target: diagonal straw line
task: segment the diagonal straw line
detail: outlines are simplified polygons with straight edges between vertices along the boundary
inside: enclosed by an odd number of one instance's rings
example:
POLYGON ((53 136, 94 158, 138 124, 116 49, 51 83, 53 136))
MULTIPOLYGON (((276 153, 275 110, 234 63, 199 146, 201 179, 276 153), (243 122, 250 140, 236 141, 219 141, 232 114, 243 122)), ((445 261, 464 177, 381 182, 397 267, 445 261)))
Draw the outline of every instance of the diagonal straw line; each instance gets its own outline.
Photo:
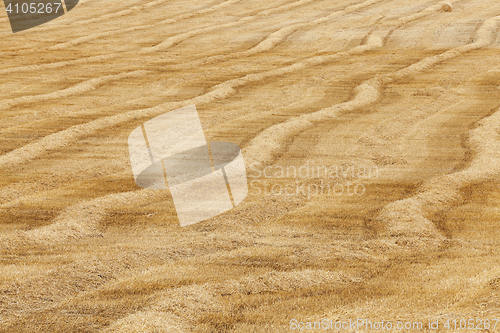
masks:
POLYGON ((64 13, 67 13, 68 12, 66 7, 65 0, 61 0, 64 11, 64 13))
POLYGON ((141 124, 141 127, 144 139, 145 139, 146 145, 148 149, 148 151, 151 163, 154 164, 154 159, 152 153, 152 152, 148 139, 144 124, 141 124))

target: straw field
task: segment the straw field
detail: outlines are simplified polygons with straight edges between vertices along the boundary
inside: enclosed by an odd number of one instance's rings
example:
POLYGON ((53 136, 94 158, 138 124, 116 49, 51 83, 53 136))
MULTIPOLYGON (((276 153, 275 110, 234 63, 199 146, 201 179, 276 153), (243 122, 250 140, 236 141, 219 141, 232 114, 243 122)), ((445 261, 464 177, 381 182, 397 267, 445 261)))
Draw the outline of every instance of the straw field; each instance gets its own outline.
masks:
POLYGON ((29 30, 13 33, 3 4, 0 11, 0 332, 277 332, 306 331, 359 332, 380 331, 364 322, 385 323, 384 332, 465 331, 473 320, 474 331, 500 331, 500 271, 500 3, 496 0, 425 1, 421 0, 124 0, 81 0, 75 8, 59 18, 29 30), (250 193, 239 206, 216 217, 181 228, 169 190, 143 190, 135 184, 130 164, 127 138, 134 129, 152 118, 188 105, 196 105, 207 142, 232 142, 242 147, 250 193), (334 328, 350 320, 364 325, 334 328), (398 330, 396 324, 423 323, 398 330))

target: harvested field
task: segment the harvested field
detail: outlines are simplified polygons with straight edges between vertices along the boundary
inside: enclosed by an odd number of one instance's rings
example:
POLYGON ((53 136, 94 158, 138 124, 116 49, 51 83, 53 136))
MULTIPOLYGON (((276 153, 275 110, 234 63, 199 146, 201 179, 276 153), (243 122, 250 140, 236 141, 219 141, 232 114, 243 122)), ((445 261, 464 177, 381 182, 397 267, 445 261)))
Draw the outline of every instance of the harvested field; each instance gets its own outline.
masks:
POLYGON ((336 332, 380 332, 364 322, 353 329, 335 329, 335 323, 363 320, 393 324, 382 331, 428 332, 465 331, 459 320, 474 320, 474 331, 500 331, 500 249, 500 2, 494 0, 413 1, 405 0, 252 0, 83 0, 59 19, 13 34, 4 5, 0 9, 0 332, 266 332, 321 331, 298 329, 316 321, 336 332), (141 189, 133 179, 127 139, 132 131, 156 116, 195 104, 207 141, 239 144, 245 161, 249 190, 248 197, 231 211, 186 227, 180 227, 170 190, 141 189), (413 325, 397 329, 397 323, 413 325), (438 321, 437 330, 428 325, 438 321))

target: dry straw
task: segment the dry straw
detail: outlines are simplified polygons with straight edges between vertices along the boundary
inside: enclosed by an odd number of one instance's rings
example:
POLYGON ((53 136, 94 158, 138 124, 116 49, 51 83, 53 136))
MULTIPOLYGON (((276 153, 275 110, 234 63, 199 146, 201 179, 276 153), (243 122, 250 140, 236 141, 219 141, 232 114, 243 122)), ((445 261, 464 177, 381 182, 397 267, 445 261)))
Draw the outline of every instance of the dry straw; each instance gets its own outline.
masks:
POLYGON ((237 280, 229 280, 222 283, 209 283, 202 285, 192 285, 180 287, 176 289, 158 293, 155 300, 149 309, 137 312, 115 322, 105 331, 109 332, 184 332, 195 326, 200 317, 210 313, 224 313, 224 302, 222 297, 230 295, 253 295, 271 292, 294 292, 319 287, 325 288, 326 285, 341 286, 358 282, 359 281, 341 272, 334 272, 323 270, 315 270, 307 269, 302 271, 284 272, 274 272, 264 275, 253 275, 237 280))
POLYGON ((115 81, 131 78, 143 77, 151 73, 151 72, 143 70, 138 70, 136 71, 129 72, 113 75, 109 75, 91 79, 77 84, 68 88, 46 94, 27 96, 11 99, 5 99, 0 102, 0 110, 5 110, 24 104, 40 103, 56 99, 63 99, 75 95, 90 92, 105 84, 115 81))
MULTIPOLYGON (((480 121, 481 127, 472 131, 470 141, 472 148, 477 154, 470 167, 463 171, 435 178, 425 185, 422 192, 410 198, 393 202, 384 208, 378 218, 387 225, 386 234, 396 240, 404 239, 411 242, 418 240, 419 245, 426 244, 438 244, 445 239, 425 216, 431 209, 443 209, 445 205, 452 203, 460 198, 459 189, 468 184, 487 180, 496 175, 500 172, 500 139, 497 131, 500 126, 500 111, 493 115, 480 121)), ((418 73, 436 64, 456 57, 462 54, 490 45, 493 41, 500 16, 496 16, 486 21, 477 32, 478 40, 474 43, 456 48, 435 56, 429 57, 417 63, 395 73, 390 77, 386 77, 385 81, 390 82, 394 78, 400 78, 418 73)))
MULTIPOLYGON (((84 135, 89 135, 101 129, 108 128, 133 119, 137 117, 152 117, 170 110, 193 104, 210 103, 229 96, 235 92, 235 88, 251 83, 260 81, 269 77, 283 75, 334 60, 343 59, 349 56, 362 53, 383 46, 383 38, 378 34, 374 33, 369 36, 367 44, 355 47, 349 51, 336 53, 331 55, 313 57, 286 67, 275 69, 261 73, 247 75, 243 77, 229 80, 214 87, 212 91, 200 96, 179 102, 169 102, 145 109, 136 110, 113 116, 101 118, 85 124, 77 125, 45 137, 8 153, 0 157, 0 168, 8 167, 27 162, 39 156, 48 150, 62 147, 76 140, 84 135)), ((428 14, 435 9, 436 4, 419 13, 410 15, 405 20, 387 24, 397 27, 428 14)), ((366 1, 365 5, 371 4, 373 1, 366 1)))
MULTIPOLYGON (((426 58, 419 62, 396 72, 368 80, 356 88, 356 95, 353 100, 324 109, 311 114, 304 115, 266 129, 261 135, 256 137, 248 148, 243 151, 246 160, 250 163, 254 161, 267 161, 277 152, 281 150, 285 142, 298 133, 309 127, 315 122, 328 120, 336 117, 341 113, 350 111, 371 105, 379 100, 381 85, 390 83, 395 80, 414 75, 443 61, 448 60, 470 51, 486 46, 491 42, 500 16, 487 20, 478 31, 479 38, 477 42, 445 52, 439 55, 426 58)), ((18 164, 36 157, 48 149, 62 146, 69 143, 82 135, 88 134, 100 129, 112 126, 125 121, 133 117, 158 114, 159 110, 164 111, 174 106, 178 108, 185 105, 211 102, 218 99, 227 97, 234 92, 234 88, 272 76, 289 73, 337 58, 354 54, 382 46, 382 38, 376 34, 372 34, 368 40, 366 45, 358 46, 347 52, 342 52, 329 56, 321 56, 305 60, 296 64, 262 73, 247 75, 241 78, 233 79, 218 85, 210 92, 187 101, 176 103, 167 103, 143 110, 139 110, 116 116, 103 118, 50 135, 39 141, 20 148, 0 157, 0 166, 9 166, 18 164)), ((126 194, 127 200, 143 199, 141 192, 126 194)), ((64 225, 66 219, 62 216, 71 216, 71 207, 67 213, 57 218, 59 222, 53 226, 64 225)), ((96 216, 102 216, 103 212, 99 208, 96 216)), ((79 213, 82 209, 76 204, 75 208, 79 213)), ((53 237, 55 230, 51 230, 49 239, 53 237)), ((89 227, 93 230, 96 226, 90 222, 89 227)), ((412 210, 409 216, 420 212, 412 210)), ((408 21, 403 21, 394 25, 398 26, 408 21)), ((428 10, 435 9, 436 5, 432 5, 428 10)), ((416 19, 421 16, 411 16, 416 19)), ((99 199, 92 202, 97 204, 99 199)), ((80 220, 78 224, 86 222, 80 220)), ((83 234, 77 230, 76 234, 83 234)), ((108 200, 112 197, 103 199, 108 200)))

